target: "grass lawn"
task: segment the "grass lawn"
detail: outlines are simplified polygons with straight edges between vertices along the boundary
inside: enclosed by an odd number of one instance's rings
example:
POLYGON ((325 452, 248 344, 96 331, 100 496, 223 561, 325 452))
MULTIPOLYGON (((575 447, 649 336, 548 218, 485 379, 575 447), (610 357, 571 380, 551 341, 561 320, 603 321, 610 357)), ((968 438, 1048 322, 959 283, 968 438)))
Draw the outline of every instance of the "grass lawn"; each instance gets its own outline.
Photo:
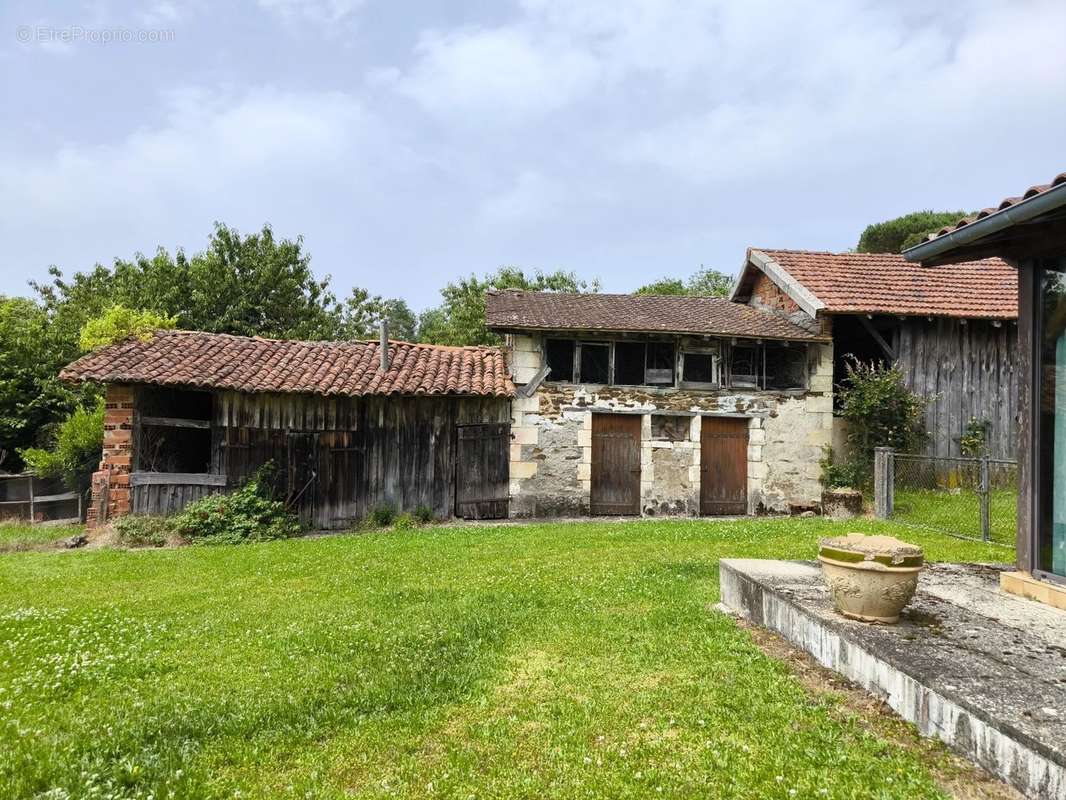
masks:
MULTIPOLYGON (((910 524, 930 527, 978 539, 982 537, 980 496, 972 490, 961 490, 956 493, 946 490, 925 490, 896 488, 894 495, 893 519, 910 524)), ((1013 546, 1016 538, 1017 490, 998 489, 990 492, 990 540, 1013 546)))
POLYGON ((18 550, 38 549, 50 546, 63 539, 68 538, 82 531, 82 525, 55 525, 12 523, 0 522, 0 552, 6 552, 18 550))
MULTIPOLYGON (((481 797, 940 798, 927 757, 881 736, 860 717, 841 713, 833 697, 806 692, 782 663, 766 657, 734 622, 709 608, 718 598, 717 560, 723 556, 812 558, 819 536, 846 530, 901 531, 886 524, 787 520, 660 521, 459 528, 293 540, 245 546, 167 550, 17 553, 0 556, 0 797, 481 797)), ((924 545, 932 560, 1003 560, 1003 550, 903 528, 903 537, 924 545)))

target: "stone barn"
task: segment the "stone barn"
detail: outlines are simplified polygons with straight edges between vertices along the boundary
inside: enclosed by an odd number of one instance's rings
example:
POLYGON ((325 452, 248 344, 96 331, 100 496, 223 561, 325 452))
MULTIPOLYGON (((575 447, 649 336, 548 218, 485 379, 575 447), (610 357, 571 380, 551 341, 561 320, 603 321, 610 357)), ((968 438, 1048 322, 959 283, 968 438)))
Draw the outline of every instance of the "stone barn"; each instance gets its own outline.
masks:
POLYGON ((511 375, 518 387, 511 414, 510 503, 512 516, 592 515, 733 515, 813 509, 820 503, 820 459, 832 433, 832 339, 814 322, 803 326, 776 312, 748 307, 723 298, 543 293, 499 289, 486 295, 487 326, 505 336, 511 375))
POLYGON ((300 342, 181 331, 161 331, 144 341, 134 338, 87 354, 60 373, 63 380, 106 384, 104 448, 99 471, 93 475, 93 498, 88 513, 90 525, 127 513, 171 514, 204 495, 234 488, 270 461, 274 465, 278 491, 308 529, 346 528, 381 504, 406 513, 426 508, 436 517, 493 518, 508 516, 509 423, 514 389, 500 349, 480 347, 444 347, 396 342, 300 342))

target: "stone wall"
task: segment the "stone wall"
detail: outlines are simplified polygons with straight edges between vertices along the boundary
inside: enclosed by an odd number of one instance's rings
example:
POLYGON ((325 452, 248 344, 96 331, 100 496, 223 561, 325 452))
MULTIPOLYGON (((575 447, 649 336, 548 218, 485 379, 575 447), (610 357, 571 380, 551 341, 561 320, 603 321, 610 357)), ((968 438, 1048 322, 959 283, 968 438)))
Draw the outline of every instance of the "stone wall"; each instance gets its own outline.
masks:
POLYGON ((86 522, 88 527, 95 527, 109 520, 130 513, 130 495, 129 474, 132 467, 133 441, 134 391, 132 386, 113 384, 106 387, 103 447, 102 456, 98 471, 92 475, 92 501, 88 510, 86 522))
MULTIPOLYGON (((724 390, 706 391, 576 385, 544 382, 530 398, 519 397, 512 403, 511 512, 514 517, 587 515, 591 485, 592 417, 594 412, 641 413, 641 504, 644 515, 695 515, 699 514, 701 420, 704 415, 726 415, 748 419, 748 492, 750 513, 781 512, 816 506, 820 500, 819 465, 823 446, 829 444, 832 430, 832 345, 809 345, 808 391, 782 392, 724 390), (653 438, 652 415, 672 412, 685 417, 689 435, 684 440, 666 441, 653 438)), ((541 365, 540 342, 535 336, 508 336, 512 374, 519 386, 533 379, 541 365)))

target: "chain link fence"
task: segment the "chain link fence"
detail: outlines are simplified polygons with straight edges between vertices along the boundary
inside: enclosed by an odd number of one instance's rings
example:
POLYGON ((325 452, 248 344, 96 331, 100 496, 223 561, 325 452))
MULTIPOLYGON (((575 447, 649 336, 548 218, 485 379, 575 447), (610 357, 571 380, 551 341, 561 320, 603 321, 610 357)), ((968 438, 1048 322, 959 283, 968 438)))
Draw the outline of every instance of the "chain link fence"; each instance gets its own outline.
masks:
POLYGON ((875 507, 877 516, 910 525, 936 530, 955 537, 1013 547, 1015 543, 1017 500, 1017 462, 993 458, 943 457, 896 453, 888 448, 878 448, 875 457, 875 507))

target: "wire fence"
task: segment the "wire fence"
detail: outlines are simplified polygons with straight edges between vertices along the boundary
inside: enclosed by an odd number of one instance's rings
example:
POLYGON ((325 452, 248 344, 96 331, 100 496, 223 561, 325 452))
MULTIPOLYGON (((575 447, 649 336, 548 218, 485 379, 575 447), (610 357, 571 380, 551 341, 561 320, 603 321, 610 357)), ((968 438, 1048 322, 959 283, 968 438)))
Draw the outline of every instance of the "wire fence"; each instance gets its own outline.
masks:
POLYGON ((955 537, 1013 547, 1015 542, 1018 487, 1017 462, 1002 459, 961 457, 940 457, 898 453, 886 448, 877 450, 875 464, 875 505, 878 516, 902 523, 939 531, 955 537))
POLYGON ((56 479, 44 479, 28 473, 0 475, 0 522, 79 522, 83 515, 82 495, 69 491, 56 479))

